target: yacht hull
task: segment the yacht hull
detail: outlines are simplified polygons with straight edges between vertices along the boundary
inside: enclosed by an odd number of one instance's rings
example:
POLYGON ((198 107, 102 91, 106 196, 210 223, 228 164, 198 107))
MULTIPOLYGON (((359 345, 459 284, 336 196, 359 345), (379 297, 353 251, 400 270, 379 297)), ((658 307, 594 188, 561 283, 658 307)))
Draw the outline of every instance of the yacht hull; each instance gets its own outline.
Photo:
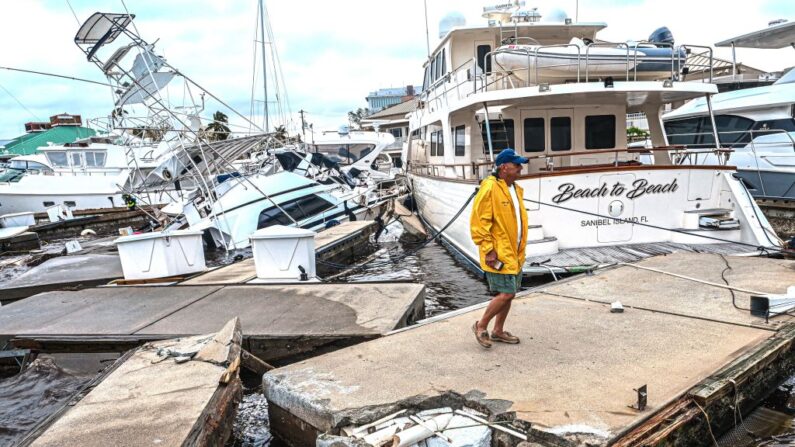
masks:
MULTIPOLYGON (((669 243, 704 245, 726 242, 749 244, 747 252, 754 252, 754 246, 772 246, 778 243, 771 227, 739 180, 733 177, 734 170, 714 168, 639 167, 612 171, 597 170, 586 173, 534 176, 517 180, 522 187, 529 221, 527 254, 528 260, 523 270, 527 274, 545 273, 548 269, 530 265, 530 260, 569 250, 591 247, 616 247, 640 244, 669 243), (700 226, 700 217, 723 213, 739 222, 739 228, 715 230, 700 226)), ((475 190, 476 183, 410 174, 414 197, 421 217, 437 232, 449 224, 442 236, 449 244, 477 265, 478 259, 477 248, 471 240, 469 228, 472 205, 471 200, 459 217, 450 223, 455 215, 475 190)), ((565 267, 579 267, 573 264, 565 267)))

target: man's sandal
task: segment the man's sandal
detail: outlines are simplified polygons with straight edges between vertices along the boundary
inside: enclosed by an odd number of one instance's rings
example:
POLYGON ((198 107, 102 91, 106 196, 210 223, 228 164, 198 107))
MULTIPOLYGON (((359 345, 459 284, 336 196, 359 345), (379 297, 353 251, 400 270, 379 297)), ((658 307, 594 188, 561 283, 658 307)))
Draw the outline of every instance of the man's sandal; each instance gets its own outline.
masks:
POLYGON ((484 330, 479 332, 477 326, 478 322, 477 321, 473 324, 472 329, 475 335, 477 341, 482 347, 487 348, 491 348, 492 344, 489 338, 488 331, 484 330))
POLYGON ((520 341, 520 339, 509 332, 505 331, 501 335, 495 334, 497 333, 492 332, 490 337, 491 341, 493 341, 511 344, 518 344, 520 341))

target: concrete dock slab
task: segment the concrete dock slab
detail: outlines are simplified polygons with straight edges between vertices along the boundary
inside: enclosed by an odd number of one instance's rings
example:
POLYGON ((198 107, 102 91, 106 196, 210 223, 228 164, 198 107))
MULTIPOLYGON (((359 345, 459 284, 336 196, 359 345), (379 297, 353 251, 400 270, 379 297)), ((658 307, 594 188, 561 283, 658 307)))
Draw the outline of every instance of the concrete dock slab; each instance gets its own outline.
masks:
POLYGON ((736 288, 768 294, 784 294, 790 285, 795 285, 795 264, 767 258, 726 256, 714 254, 680 253, 674 255, 654 257, 635 263, 639 267, 624 266, 596 271, 592 277, 577 278, 547 289, 549 294, 608 303, 619 301, 625 306, 675 313, 693 317, 745 325, 761 325, 765 327, 774 327, 792 321, 792 317, 782 316, 765 323, 764 319, 751 316, 749 312, 750 293, 708 286, 683 278, 656 272, 651 269, 720 284, 730 284, 736 288), (732 304, 732 295, 735 303, 739 309, 732 304), (651 289, 660 293, 648 293, 651 289))
POLYGON ((51 352, 67 350, 74 352, 112 350, 133 346, 147 340, 170 338, 211 332, 231 318, 239 317, 245 329, 244 344, 247 349, 265 361, 279 360, 346 345, 380 336, 424 317, 424 285, 408 283, 378 283, 332 284, 312 283, 276 285, 104 287, 73 292, 63 291, 41 294, 0 308, 0 340, 13 339, 13 343, 51 352))
MULTIPOLYGON (((476 344, 470 327, 482 312, 482 305, 397 332, 385 337, 274 370, 264 376, 263 391, 271 404, 271 430, 289 442, 300 424, 318 433, 338 431, 343 426, 367 423, 401 408, 427 408, 465 404, 496 416, 515 412, 516 418, 560 440, 604 444, 617 439, 629 429, 657 413, 736 360, 759 349, 777 334, 775 326, 759 327, 764 320, 750 322, 732 313, 699 312, 690 300, 714 299, 709 285, 679 280, 660 284, 638 277, 634 267, 621 267, 611 271, 576 278, 529 293, 515 300, 506 327, 523 340, 519 345, 497 344, 489 351, 476 344), (612 283, 632 284, 628 298, 644 299, 649 308, 628 308, 622 313, 611 313, 609 303, 614 300, 604 288, 613 286, 616 294, 624 289, 612 283), (628 407, 637 401, 636 388, 648 385, 648 407, 641 412, 628 407), (600 296, 604 302, 568 297, 562 290, 600 296), (673 312, 680 307, 690 312, 673 312)), ((655 258, 657 268, 669 270, 678 265, 691 276, 712 278, 717 259, 688 254, 655 258)), ((772 260, 778 276, 763 278, 765 288, 774 291, 795 282, 794 262, 772 260)), ((737 258, 730 258, 737 278, 742 278, 749 286, 756 284, 748 265, 733 264, 737 258)), ((730 297, 721 305, 731 307, 730 297)))
POLYGON ((237 372, 241 351, 241 333, 238 321, 232 321, 216 334, 154 342, 138 349, 118 361, 113 370, 77 402, 71 402, 64 413, 51 422, 30 445, 39 446, 77 447, 139 445, 223 445, 231 432, 231 420, 238 403, 242 397, 242 386, 237 372), (161 354, 167 350, 178 352, 196 352, 190 361, 180 362, 161 354))
POLYGON ((0 302, 4 303, 23 298, 46 291, 72 287, 88 287, 106 283, 114 279, 123 277, 123 272, 118 255, 98 254, 81 254, 79 255, 63 256, 50 259, 26 272, 14 279, 3 284, 0 293, 0 302))
MULTIPOLYGON (((315 246, 317 259, 328 260, 334 258, 353 243, 358 241, 365 240, 374 232, 377 225, 376 221, 348 221, 319 232, 315 236, 315 246)), ((250 258, 233 264, 217 268, 182 282, 187 285, 226 284, 239 284, 248 282, 256 279, 256 271, 254 259, 250 258)))

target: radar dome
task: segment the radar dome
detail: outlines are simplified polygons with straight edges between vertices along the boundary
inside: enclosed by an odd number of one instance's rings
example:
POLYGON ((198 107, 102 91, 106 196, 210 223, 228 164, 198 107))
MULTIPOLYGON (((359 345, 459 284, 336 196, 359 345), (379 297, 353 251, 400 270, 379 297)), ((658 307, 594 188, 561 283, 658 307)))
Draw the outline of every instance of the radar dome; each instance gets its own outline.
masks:
POLYGON ((554 8, 541 15, 542 17, 541 22, 558 23, 565 23, 568 16, 564 10, 558 8, 554 8))
POLYGON ((459 12, 450 12, 441 19, 439 23, 439 39, 444 38, 448 32, 452 29, 456 27, 460 27, 465 26, 466 22, 464 15, 459 12))

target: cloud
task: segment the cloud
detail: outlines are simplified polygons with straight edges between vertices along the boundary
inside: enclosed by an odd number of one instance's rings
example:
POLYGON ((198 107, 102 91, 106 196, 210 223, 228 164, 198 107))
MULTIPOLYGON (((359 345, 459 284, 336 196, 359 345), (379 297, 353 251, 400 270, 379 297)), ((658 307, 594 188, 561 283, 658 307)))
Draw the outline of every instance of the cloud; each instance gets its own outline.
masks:
MULTIPOLYGON (((295 124, 298 110, 304 110, 316 129, 332 129, 347 122, 346 111, 366 106, 364 97, 372 90, 421 82, 427 49, 423 0, 400 2, 349 0, 292 2, 284 0, 266 1, 295 124)), ((250 111, 253 59, 260 56, 255 47, 257 1, 179 0, 125 0, 127 7, 137 15, 135 23, 145 40, 157 41, 157 49, 177 68, 247 116, 250 111)), ((761 2, 747 8, 728 8, 723 1, 585 0, 579 2, 579 21, 606 21, 609 25, 599 37, 616 41, 647 38, 653 29, 667 24, 678 42, 708 44, 765 26, 769 20, 793 15, 793 3, 779 0, 761 2)), ((78 26, 65 0, 28 0, 24 2, 0 2, 0 39, 5 43, 0 53, 0 65, 40 70, 104 81, 99 69, 89 64, 72 41, 78 26)), ((60 112, 80 113, 85 117, 106 116, 113 107, 110 92, 103 87, 0 70, 0 84, 41 119, 60 112)), ((429 38, 431 49, 438 43, 438 21, 453 9, 464 14, 469 24, 480 24, 484 0, 427 0, 429 38)), ((19 135, 23 123, 34 118, 0 89, 0 139, 19 135)), ((738 49, 738 60, 769 71, 793 64, 792 49, 759 51, 738 49)), ((121 0, 69 0, 81 21, 95 11, 124 12, 121 0)), ((573 18, 578 2, 543 0, 536 3, 543 15, 554 9, 562 9, 573 18)), ((209 99, 204 115, 209 116, 216 110, 225 110, 234 124, 248 127, 244 119, 236 117, 218 103, 209 99)), ((259 73, 253 78, 255 95, 262 100, 261 78, 259 73)), ((717 49, 716 56, 731 58, 730 49, 717 49)))

